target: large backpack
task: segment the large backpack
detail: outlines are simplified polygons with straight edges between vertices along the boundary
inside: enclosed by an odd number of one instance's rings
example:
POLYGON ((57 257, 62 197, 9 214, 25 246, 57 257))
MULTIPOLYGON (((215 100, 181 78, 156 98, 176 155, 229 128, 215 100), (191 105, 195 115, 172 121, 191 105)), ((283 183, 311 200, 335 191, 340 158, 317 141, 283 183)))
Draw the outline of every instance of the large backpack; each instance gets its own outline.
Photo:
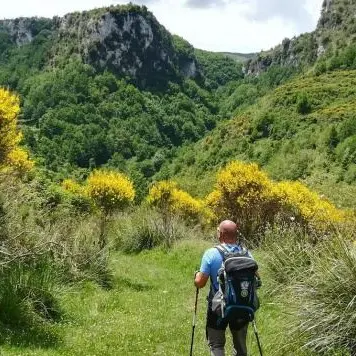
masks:
POLYGON ((219 289, 214 296, 212 302, 212 309, 219 317, 219 323, 227 322, 231 320, 240 320, 248 322, 252 322, 256 311, 259 307, 259 303, 256 290, 256 272, 259 266, 244 247, 240 251, 234 252, 230 252, 223 245, 216 246, 223 259, 222 266, 219 270, 218 277, 219 289))

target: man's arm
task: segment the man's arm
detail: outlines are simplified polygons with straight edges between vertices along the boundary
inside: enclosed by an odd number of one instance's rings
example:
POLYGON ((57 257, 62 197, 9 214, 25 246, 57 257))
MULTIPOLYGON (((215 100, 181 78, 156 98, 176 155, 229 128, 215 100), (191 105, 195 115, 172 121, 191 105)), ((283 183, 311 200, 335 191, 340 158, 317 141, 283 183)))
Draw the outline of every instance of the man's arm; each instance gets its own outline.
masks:
POLYGON ((200 272, 197 272, 195 276, 195 278, 194 283, 197 288, 201 288, 205 287, 206 284, 209 279, 209 276, 204 273, 200 272))

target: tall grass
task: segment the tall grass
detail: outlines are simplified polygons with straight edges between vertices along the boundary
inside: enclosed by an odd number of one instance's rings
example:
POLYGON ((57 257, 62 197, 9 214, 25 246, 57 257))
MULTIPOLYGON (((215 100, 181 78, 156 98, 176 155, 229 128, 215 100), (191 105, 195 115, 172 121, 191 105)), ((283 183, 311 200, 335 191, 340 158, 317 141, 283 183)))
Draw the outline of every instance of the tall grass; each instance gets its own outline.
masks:
POLYGON ((34 258, 32 256, 22 259, 13 260, 0 268, 0 319, 5 325, 23 326, 41 319, 52 321, 56 321, 60 319, 61 315, 61 310, 55 295, 59 292, 58 270, 50 263, 48 256, 37 256, 34 258))
POLYGON ((309 267, 311 258, 310 253, 313 248, 312 240, 303 228, 296 225, 295 227, 283 227, 276 225, 266 230, 261 247, 265 252, 267 264, 267 268, 271 279, 274 282, 277 289, 282 285, 286 286, 291 284, 302 278, 304 274, 309 267))
POLYGON ((48 342, 48 335, 40 337, 50 329, 52 323, 61 319, 62 313, 58 299, 67 284, 78 280, 89 279, 95 280, 103 284, 107 284, 108 269, 107 254, 99 248, 97 241, 98 235, 98 228, 94 218, 78 214, 63 197, 57 195, 55 200, 49 189, 40 185, 38 181, 34 180, 24 183, 11 176, 2 173, 0 183, 0 333, 0 339, 9 332, 22 335, 21 338, 34 328, 38 330, 34 338, 41 342, 48 342))
POLYGON ((347 350, 352 355, 356 355, 356 248, 346 236, 337 235, 330 240, 324 243, 314 251, 310 273, 302 280, 294 286, 296 300, 299 307, 297 313, 299 321, 295 327, 300 332, 308 338, 304 346, 320 353, 330 354, 336 350, 347 350))
POLYGON ((276 228, 269 231, 265 239, 263 247, 267 262, 267 269, 272 283, 269 287, 270 291, 288 315, 285 333, 281 347, 286 354, 292 350, 304 350, 305 354, 313 353, 329 355, 356 355, 356 247, 353 243, 354 237, 354 230, 347 226, 343 231, 316 239, 300 229, 286 230, 276 228))
POLYGON ((145 250, 149 250, 159 246, 166 248, 171 247, 172 243, 186 238, 197 239, 202 238, 204 233, 199 226, 188 226, 180 217, 171 217, 168 228, 164 222, 162 216, 155 210, 144 205, 129 214, 122 216, 114 224, 111 231, 112 238, 116 247, 127 253, 136 253, 145 250))

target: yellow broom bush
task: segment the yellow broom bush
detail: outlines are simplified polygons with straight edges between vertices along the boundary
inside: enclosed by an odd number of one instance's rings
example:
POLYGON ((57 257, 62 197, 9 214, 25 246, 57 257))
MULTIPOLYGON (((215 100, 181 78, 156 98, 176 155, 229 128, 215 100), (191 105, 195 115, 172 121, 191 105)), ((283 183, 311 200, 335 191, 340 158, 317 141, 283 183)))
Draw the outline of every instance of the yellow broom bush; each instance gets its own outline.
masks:
POLYGON ((203 202, 194 198, 188 193, 178 188, 177 184, 172 181, 161 181, 156 183, 150 188, 147 200, 149 204, 158 208, 163 215, 178 215, 187 219, 198 220, 204 212, 204 206, 203 202))
POLYGON ((268 224, 273 224, 277 218, 289 223, 295 221, 301 224, 323 230, 331 225, 345 221, 346 213, 338 209, 331 203, 306 187, 301 182, 274 182, 255 164, 235 161, 229 164, 218 173, 214 191, 207 196, 205 200, 206 206, 211 209, 214 223, 226 219, 230 219, 241 222, 241 231, 250 238, 255 234, 263 231, 268 224))
POLYGON ((64 190, 74 195, 81 196, 87 196, 88 194, 86 189, 85 186, 82 185, 78 183, 71 179, 65 179, 62 183, 61 185, 64 190))
POLYGON ((161 181, 151 185, 153 186, 149 189, 149 193, 147 199, 148 203, 153 206, 158 208, 160 210, 164 210, 171 211, 173 204, 173 193, 177 188, 177 183, 170 181, 161 181))
POLYGON ((105 212, 105 214, 109 214, 117 210, 123 209, 133 201, 135 196, 135 191, 132 182, 123 174, 115 172, 96 170, 88 177, 87 184, 87 192, 97 206, 105 212))
POLYGON ((212 212, 215 217, 215 223, 221 220, 230 219, 240 222, 244 234, 251 235, 262 227, 267 223, 272 223, 280 207, 280 203, 279 198, 272 182, 264 172, 262 172, 256 164, 234 161, 229 164, 218 173, 214 191, 206 197, 205 202, 212 212))
POLYGON ((172 208, 173 212, 181 215, 186 218, 193 218, 194 220, 198 219, 200 214, 202 213, 202 209, 203 205, 202 202, 194 198, 186 192, 182 190, 177 189, 173 191, 172 199, 173 203, 172 208))
POLYGON ((34 167, 34 163, 33 161, 29 159, 28 153, 24 150, 20 148, 16 148, 11 151, 8 154, 6 159, 6 163, 11 167, 15 168, 20 174, 22 174, 29 171, 34 167))
POLYGON ((20 110, 19 102, 19 98, 15 95, 4 89, 0 88, 0 162, 4 163, 7 158, 8 154, 18 145, 22 138, 22 134, 17 131, 17 116, 20 110))
POLYGON ((310 224, 319 229, 327 228, 331 225, 345 221, 346 217, 346 213, 336 207, 326 199, 322 199, 318 194, 312 191, 300 182, 295 182, 285 181, 276 184, 276 188, 283 205, 285 211, 289 211, 298 219, 305 224, 310 224))
POLYGON ((29 159, 27 152, 20 148, 18 146, 22 138, 22 133, 17 128, 17 116, 20 110, 19 101, 19 97, 0 87, 0 166, 9 166, 17 170, 18 172, 23 173, 32 169, 35 163, 29 159))

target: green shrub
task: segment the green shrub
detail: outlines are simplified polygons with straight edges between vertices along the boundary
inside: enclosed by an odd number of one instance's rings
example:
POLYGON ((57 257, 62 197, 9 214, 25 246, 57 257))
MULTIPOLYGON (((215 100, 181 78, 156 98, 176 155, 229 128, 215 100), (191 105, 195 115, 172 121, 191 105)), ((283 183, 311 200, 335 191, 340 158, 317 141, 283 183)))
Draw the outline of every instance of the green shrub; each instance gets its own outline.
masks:
POLYGON ((36 321, 40 322, 47 321, 58 321, 61 317, 61 311, 58 301, 58 293, 60 289, 59 285, 60 275, 58 270, 51 259, 45 256, 38 256, 34 254, 24 259, 18 258, 4 264, 0 269, 0 321, 4 324, 23 327, 25 325, 32 324, 36 321))
POLYGON ((117 221, 112 234, 115 241, 116 247, 127 253, 135 253, 161 246, 166 248, 170 246, 170 243, 185 238, 196 236, 196 231, 186 226, 183 221, 177 218, 172 218, 169 230, 168 232, 162 219, 162 216, 152 209, 142 206, 142 207, 128 215, 124 216, 117 221))
POLYGON ((297 104, 297 112, 300 114, 305 115, 310 113, 312 109, 311 103, 309 101, 307 94, 303 92, 298 95, 297 104))
POLYGON ((350 240, 350 236, 336 236, 320 246, 314 251, 310 270, 294 288, 294 294, 299 306, 297 313, 296 325, 291 328, 307 336, 306 347, 321 354, 330 355, 333 351, 340 350, 348 351, 351 355, 355 355, 356 345, 356 247, 350 240))

